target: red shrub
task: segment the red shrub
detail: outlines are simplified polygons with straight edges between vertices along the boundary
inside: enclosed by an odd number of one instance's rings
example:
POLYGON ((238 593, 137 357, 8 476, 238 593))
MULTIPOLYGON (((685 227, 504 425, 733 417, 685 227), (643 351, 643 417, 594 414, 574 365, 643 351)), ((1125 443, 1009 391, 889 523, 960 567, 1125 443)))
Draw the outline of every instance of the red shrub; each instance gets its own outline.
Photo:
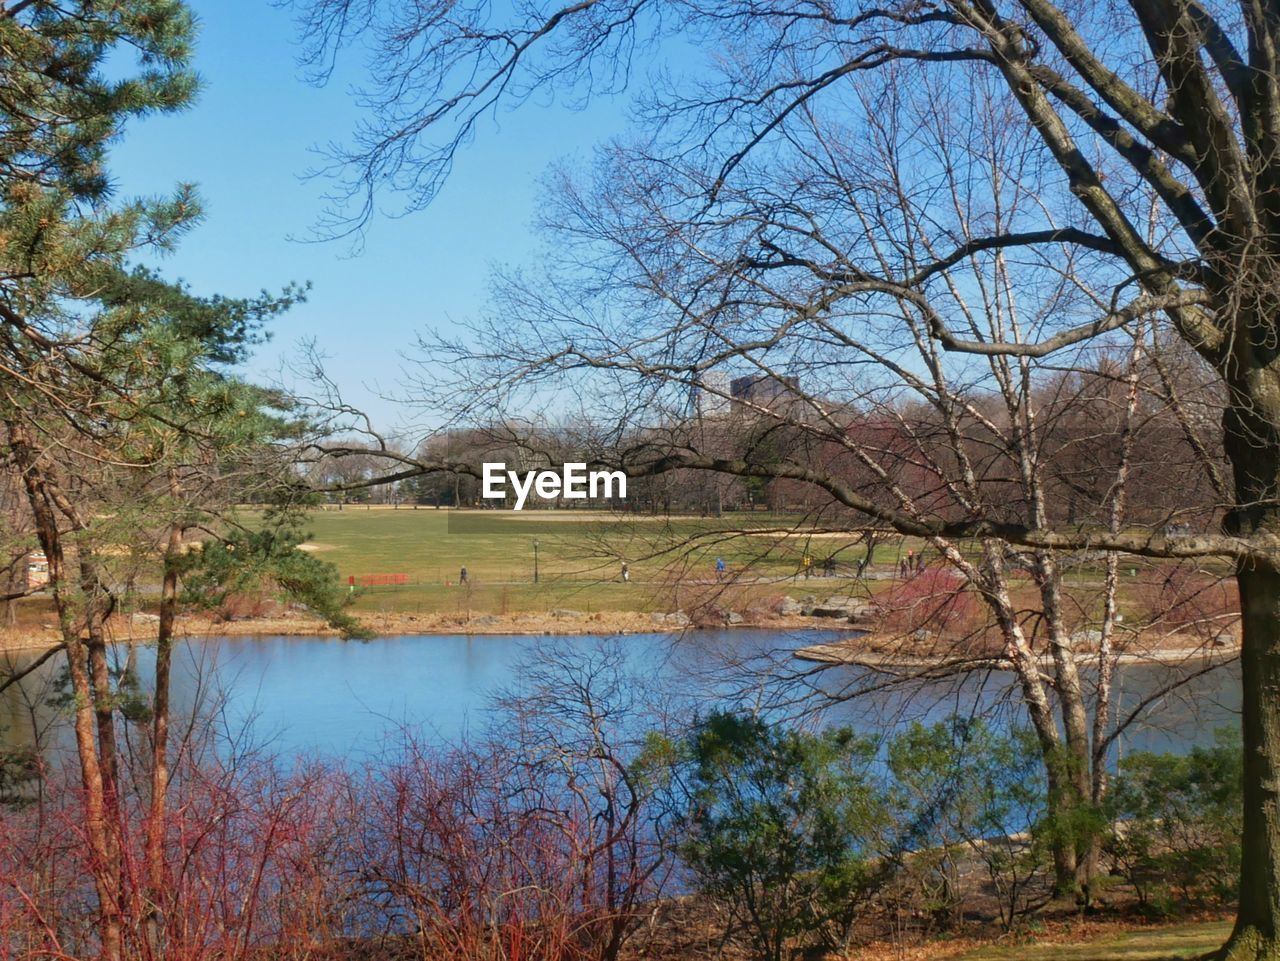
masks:
POLYGON ((1239 597, 1234 581, 1199 569, 1191 563, 1181 563, 1170 569, 1157 569, 1144 572, 1136 590, 1138 612, 1150 627, 1193 634, 1205 637, 1214 637, 1232 626, 1239 613, 1239 597))
POLYGON ((881 625, 889 632, 906 635, 922 629, 936 635, 959 636, 967 634, 975 628, 979 619, 979 601, 966 582, 951 571, 941 567, 930 567, 895 581, 889 589, 877 595, 876 600, 881 612, 881 625))
MULTIPOLYGON (((144 960, 192 961, 315 957, 317 945, 333 943, 348 931, 352 906, 343 812, 349 782, 340 768, 305 767, 286 774, 268 758, 182 764, 171 783, 166 845, 168 876, 161 903, 153 903, 144 879, 145 782, 129 775, 119 807, 115 835, 122 849, 119 900, 126 957, 144 960)), ((82 958, 96 957, 95 902, 80 794, 66 786, 74 776, 54 773, 47 779, 36 802, 0 816, 0 958, 46 956, 82 958)))
MULTIPOLYGON (((462 961, 592 961, 614 957, 650 898, 659 853, 641 817, 616 817, 626 805, 620 796, 605 800, 581 775, 547 776, 517 746, 488 745, 439 752, 406 738, 395 759, 354 773, 338 765, 301 765, 287 771, 267 758, 182 763, 173 780, 166 849, 169 874, 161 904, 149 901, 143 858, 146 780, 126 777, 117 830, 122 852, 119 897, 126 956, 143 961, 293 961, 377 957, 462 961)), ((91 880, 81 798, 66 786, 75 774, 48 776, 36 803, 0 810, 0 960, 42 957, 81 959, 96 957, 96 892, 91 880)), ((553 766, 564 770, 564 751, 553 766)))

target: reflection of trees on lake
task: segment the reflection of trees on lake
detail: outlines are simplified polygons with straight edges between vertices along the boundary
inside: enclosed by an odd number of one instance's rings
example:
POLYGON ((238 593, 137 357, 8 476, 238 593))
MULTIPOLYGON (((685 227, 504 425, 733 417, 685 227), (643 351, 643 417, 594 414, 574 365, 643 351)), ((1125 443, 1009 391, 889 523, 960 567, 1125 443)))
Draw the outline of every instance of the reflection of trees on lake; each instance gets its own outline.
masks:
POLYGON ((61 715, 60 709, 55 703, 62 661, 51 657, 38 666, 34 666, 41 657, 41 651, 29 652, 11 652, 0 654, 0 678, 8 678, 30 670, 20 682, 5 685, 0 691, 0 754, 21 753, 45 747, 53 736, 61 715))
MULTIPOLYGON (((284 757, 302 753, 355 754, 379 743, 389 728, 403 721, 422 724, 434 737, 448 741, 489 718, 490 694, 520 679, 534 637, 458 637, 387 637, 370 644, 353 644, 330 638, 239 638, 188 640, 175 651, 174 700, 176 715, 201 718, 197 725, 237 735, 250 724, 253 738, 270 741, 284 757)), ((905 680, 857 666, 815 666, 794 659, 792 649, 814 642, 814 636, 754 631, 725 632, 693 631, 672 644, 666 636, 628 638, 628 668, 641 676, 660 677, 665 688, 698 712, 726 702, 809 723, 847 724, 867 733, 885 732, 912 720, 937 721, 952 715, 984 717, 1004 726, 1026 722, 1012 673, 999 670, 971 671, 952 677, 905 680), (765 663, 773 665, 769 674, 758 673, 765 663)), ((1229 663, 1195 677, 1152 704, 1119 741, 1110 759, 1133 750, 1183 751, 1193 744, 1211 744, 1215 728, 1237 723, 1240 702, 1238 664, 1229 663)), ((7 748, 29 748, 37 731, 49 749, 68 744, 61 711, 45 702, 59 673, 53 660, 20 683, 0 692, 0 742, 7 748)), ((1122 718, 1152 694, 1203 668, 1199 660, 1183 665, 1131 664, 1121 667, 1117 679, 1117 714, 1122 718)), ((155 652, 145 645, 137 649, 138 674, 147 677, 155 652)), ((19 670, 35 660, 37 654, 8 654, 10 668, 19 670)), ((597 639, 578 637, 557 640, 586 649, 597 639)))

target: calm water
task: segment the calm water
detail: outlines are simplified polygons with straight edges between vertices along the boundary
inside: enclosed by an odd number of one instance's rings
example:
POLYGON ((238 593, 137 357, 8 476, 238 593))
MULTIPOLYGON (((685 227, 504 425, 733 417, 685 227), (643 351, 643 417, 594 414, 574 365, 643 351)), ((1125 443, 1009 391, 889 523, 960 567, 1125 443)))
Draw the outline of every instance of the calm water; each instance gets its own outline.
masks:
MULTIPOLYGON (((377 748, 385 734, 406 723, 446 740, 483 727, 493 717, 493 695, 520 687, 541 644, 583 653, 616 643, 635 684, 674 700, 691 712, 729 701, 745 702, 779 714, 796 714, 821 701, 826 721, 850 724, 865 731, 888 731, 911 719, 978 713, 1007 721, 1021 721, 1022 712, 1008 672, 970 673, 957 680, 904 683, 857 667, 815 668, 790 656, 791 650, 829 637, 819 632, 784 634, 763 631, 696 632, 676 641, 669 635, 634 635, 612 640, 590 637, 470 636, 400 636, 364 643, 325 638, 266 637, 194 639, 183 644, 175 654, 174 702, 179 708, 217 726, 229 736, 249 736, 285 756, 308 754, 356 756, 377 748)), ((1124 668, 1118 680, 1122 716, 1136 703, 1176 684, 1176 689, 1155 699, 1142 724, 1122 740, 1120 749, 1184 750, 1189 744, 1210 742, 1216 727, 1238 724, 1239 672, 1234 663, 1186 681, 1191 669, 1145 666, 1124 668)), ((55 658, 20 686, 0 694, 0 736, 11 745, 29 743, 37 730, 46 744, 65 743, 65 718, 39 703, 57 676, 60 661, 55 658)), ((145 646, 133 652, 140 677, 148 677, 154 656, 145 646)))

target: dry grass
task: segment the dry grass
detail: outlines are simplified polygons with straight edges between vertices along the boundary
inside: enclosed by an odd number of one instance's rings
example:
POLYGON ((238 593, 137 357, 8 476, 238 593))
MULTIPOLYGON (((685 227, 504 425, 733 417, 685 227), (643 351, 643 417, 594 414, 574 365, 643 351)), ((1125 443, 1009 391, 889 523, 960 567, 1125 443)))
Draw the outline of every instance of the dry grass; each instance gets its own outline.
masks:
POLYGON ((1117 935, 1103 935, 1087 941, 989 946, 957 955, 963 961, 1160 961, 1201 957, 1219 948, 1230 933, 1231 923, 1221 921, 1135 930, 1117 935))

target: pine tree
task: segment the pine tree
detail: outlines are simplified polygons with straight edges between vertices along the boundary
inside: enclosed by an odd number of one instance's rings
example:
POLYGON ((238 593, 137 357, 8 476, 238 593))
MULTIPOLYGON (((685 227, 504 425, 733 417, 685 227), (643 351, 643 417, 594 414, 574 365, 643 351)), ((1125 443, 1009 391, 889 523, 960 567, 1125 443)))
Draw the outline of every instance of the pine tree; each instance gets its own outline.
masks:
POLYGON ((109 150, 133 118, 187 108, 198 86, 190 62, 195 22, 185 5, 174 0, 84 0, 55 4, 39 0, 0 1, 0 445, 19 474, 39 542, 46 555, 73 695, 75 736, 97 900, 99 953, 103 959, 163 954, 167 761, 168 674, 181 577, 187 576, 208 595, 254 578, 295 593, 343 627, 354 627, 336 604, 337 573, 298 552, 298 488, 286 454, 305 426, 291 417, 286 399, 241 381, 233 367, 262 336, 265 322, 302 296, 298 287, 250 298, 202 297, 137 265, 142 257, 170 247, 200 218, 199 202, 190 184, 153 199, 116 198, 108 168, 109 150), (114 586, 119 566, 138 557, 161 562, 163 577, 152 725, 150 809, 145 851, 147 895, 142 906, 125 894, 116 697, 107 656, 107 623, 118 602, 114 586), (220 526, 224 505, 242 491, 248 477, 260 496, 281 502, 263 529, 220 526), (207 551, 188 552, 183 536, 194 527, 219 535, 207 551), (232 546, 241 548, 235 565, 224 563, 232 546))

